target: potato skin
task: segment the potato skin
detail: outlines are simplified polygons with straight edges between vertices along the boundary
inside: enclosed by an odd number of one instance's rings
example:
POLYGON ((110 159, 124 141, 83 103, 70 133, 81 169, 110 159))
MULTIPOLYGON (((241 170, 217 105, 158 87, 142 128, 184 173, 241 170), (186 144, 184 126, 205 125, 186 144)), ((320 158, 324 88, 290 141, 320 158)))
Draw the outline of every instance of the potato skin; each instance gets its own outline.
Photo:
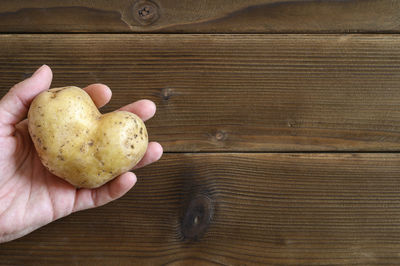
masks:
POLYGON ((131 170, 141 159, 147 150, 148 140, 147 130, 142 120, 133 113, 122 111, 116 111, 102 115, 97 108, 88 94, 83 90, 77 87, 63 87, 50 89, 39 94, 32 102, 28 113, 28 129, 37 152, 42 162, 50 172, 64 179, 76 187, 93 188, 98 187, 111 180, 122 173, 131 170))

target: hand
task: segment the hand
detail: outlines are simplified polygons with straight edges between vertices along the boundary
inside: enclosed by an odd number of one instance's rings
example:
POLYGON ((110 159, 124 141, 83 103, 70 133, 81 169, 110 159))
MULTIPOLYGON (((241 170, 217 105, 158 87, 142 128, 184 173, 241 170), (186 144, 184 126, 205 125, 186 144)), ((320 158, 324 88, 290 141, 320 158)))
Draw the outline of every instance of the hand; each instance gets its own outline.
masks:
MULTIPOLYGON (((12 240, 23 236, 44 225, 74 212, 103 205, 122 196, 133 187, 136 182, 136 176, 131 172, 124 173, 101 187, 94 189, 78 189, 60 178, 53 175, 43 166, 37 154, 28 132, 26 118, 29 106, 34 97, 42 91, 49 89, 52 79, 52 73, 50 68, 44 65, 35 72, 33 76, 15 85, 0 101, 0 243, 12 240)), ((142 100, 126 106, 120 109, 135 113, 144 120, 150 119, 155 113, 156 108, 154 103, 148 100, 142 100)), ((111 99, 111 91, 107 86, 99 84, 93 84, 84 89, 90 95, 97 107, 105 105, 111 99)), ((161 145, 155 142, 151 142, 144 157, 135 168, 141 167, 156 161, 161 157, 163 151, 161 145)))

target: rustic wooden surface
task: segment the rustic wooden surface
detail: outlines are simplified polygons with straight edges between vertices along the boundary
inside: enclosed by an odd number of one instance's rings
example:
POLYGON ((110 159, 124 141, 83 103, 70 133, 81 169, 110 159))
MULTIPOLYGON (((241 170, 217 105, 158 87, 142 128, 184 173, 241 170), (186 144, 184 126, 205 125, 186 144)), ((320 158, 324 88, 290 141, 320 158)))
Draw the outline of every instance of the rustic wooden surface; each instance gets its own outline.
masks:
POLYGON ((135 188, 122 199, 101 208, 77 213, 47 226, 19 240, 1 245, 0 251, 1 265, 28 265, 33 262, 37 265, 189 265, 190 260, 202 265, 249 265, 253 264, 286 265, 398 265, 400 244, 400 154, 306 154, 302 153, 248 154, 227 153, 223 154, 189 154, 168 154, 159 162, 137 172, 139 180, 135 188), (202 220, 201 213, 212 213, 208 229, 190 222, 183 222, 185 217, 202 220))
POLYGON ((106 112, 141 98, 149 98, 157 104, 158 115, 147 123, 151 140, 158 140, 167 152, 160 161, 137 172, 139 182, 126 196, 106 206, 77 213, 48 225, 20 239, 0 245, 0 265, 336 265, 400 265, 400 35, 400 0, 332 0, 328 1, 310 0, 187 1, 167 0, 102 0, 30 1, 23 0, 0 2, 0 98, 15 83, 27 77, 43 63, 50 65, 54 72, 53 87, 70 85, 83 86, 101 81, 113 89, 113 99, 102 111, 106 112))
POLYGON ((157 35, 4 35, 0 41, 0 94, 4 94, 12 84, 28 75, 43 62, 48 64, 55 70, 53 86, 77 85, 84 86, 90 83, 103 82, 113 89, 113 100, 103 111, 110 111, 139 98, 148 98, 156 102, 158 109, 156 117, 148 123, 151 138, 162 143, 166 151, 182 152, 203 151, 400 151, 400 37, 395 35, 157 35))
POLYGON ((106 0, 71 0, 59 1, 45 0, 35 1, 22 0, 18 1, 2 1, 0 8, 0 32, 165 32, 240 33, 273 33, 278 32, 295 33, 347 32, 400 32, 400 1, 394 0, 331 0, 327 1, 311 0, 294 0, 290 1, 282 0, 192 0, 188 1, 170 0, 135 1, 129 0, 110 1, 106 0))

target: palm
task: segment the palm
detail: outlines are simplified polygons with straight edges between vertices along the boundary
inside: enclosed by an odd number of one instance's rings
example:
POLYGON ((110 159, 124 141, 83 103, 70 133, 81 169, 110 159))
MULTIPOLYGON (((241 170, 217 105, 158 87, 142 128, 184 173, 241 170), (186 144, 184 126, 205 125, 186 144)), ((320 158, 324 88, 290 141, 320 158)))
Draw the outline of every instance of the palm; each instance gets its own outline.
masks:
POLYGON ((61 217, 68 215, 73 211, 76 192, 76 188, 50 173, 41 163, 27 132, 25 126, 15 132, 15 136, 4 137, 0 139, 0 150, 7 151, 0 159, 0 171, 7 174, 0 177, 0 200, 6 204, 0 204, 0 228, 9 234, 13 234, 16 232, 24 233, 24 229, 30 231, 61 217))
MULTIPOLYGON (((26 120, 19 122, 21 118, 26 116, 27 104, 23 102, 23 97, 17 93, 26 93, 27 88, 41 86, 41 90, 47 89, 51 80, 51 70, 47 68, 32 78, 16 85, 0 102, 0 242, 11 240, 24 235, 50 222, 65 216, 73 212, 103 205, 122 196, 135 184, 136 178, 134 174, 129 172, 121 175, 112 181, 96 189, 78 189, 48 171, 41 162, 28 133, 26 120), (41 79, 46 79, 46 70, 50 80, 41 84, 41 79), (20 107, 19 113, 14 112, 20 107), (36 82, 40 84, 30 84, 36 82)), ((110 100, 111 94, 107 86, 96 84, 89 86, 85 89, 99 108, 110 100)), ((143 100, 120 108, 124 110, 134 112, 144 120, 151 118, 155 111, 154 105, 149 101, 143 100)), ((137 167, 141 167, 157 160, 161 157, 162 149, 158 143, 149 143, 148 149, 144 157, 137 167)), ((26 102, 30 103, 33 97, 37 94, 30 92, 32 96, 26 102)))

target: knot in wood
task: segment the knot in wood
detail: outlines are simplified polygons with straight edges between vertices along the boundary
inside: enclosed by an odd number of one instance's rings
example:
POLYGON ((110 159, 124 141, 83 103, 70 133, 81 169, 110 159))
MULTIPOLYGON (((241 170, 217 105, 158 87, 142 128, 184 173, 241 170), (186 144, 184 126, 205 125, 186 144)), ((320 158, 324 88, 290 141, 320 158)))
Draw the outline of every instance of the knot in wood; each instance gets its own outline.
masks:
POLYGON ((152 24, 159 19, 159 8, 156 3, 152 2, 154 1, 139 0, 134 4, 133 9, 134 17, 136 21, 143 25, 148 25, 152 24))
POLYGON ((215 137, 217 141, 224 141, 227 137, 227 133, 223 131, 220 131, 220 130, 216 132, 215 137))
POLYGON ((161 96, 163 100, 169 100, 169 99, 172 95, 172 90, 169 88, 163 88, 161 91, 161 96))
POLYGON ((207 230, 210 223, 212 219, 213 213, 214 208, 213 207, 212 201, 208 196, 204 195, 198 195, 189 202, 182 218, 181 225, 181 229, 184 239, 189 240, 195 241, 200 239, 207 230))

